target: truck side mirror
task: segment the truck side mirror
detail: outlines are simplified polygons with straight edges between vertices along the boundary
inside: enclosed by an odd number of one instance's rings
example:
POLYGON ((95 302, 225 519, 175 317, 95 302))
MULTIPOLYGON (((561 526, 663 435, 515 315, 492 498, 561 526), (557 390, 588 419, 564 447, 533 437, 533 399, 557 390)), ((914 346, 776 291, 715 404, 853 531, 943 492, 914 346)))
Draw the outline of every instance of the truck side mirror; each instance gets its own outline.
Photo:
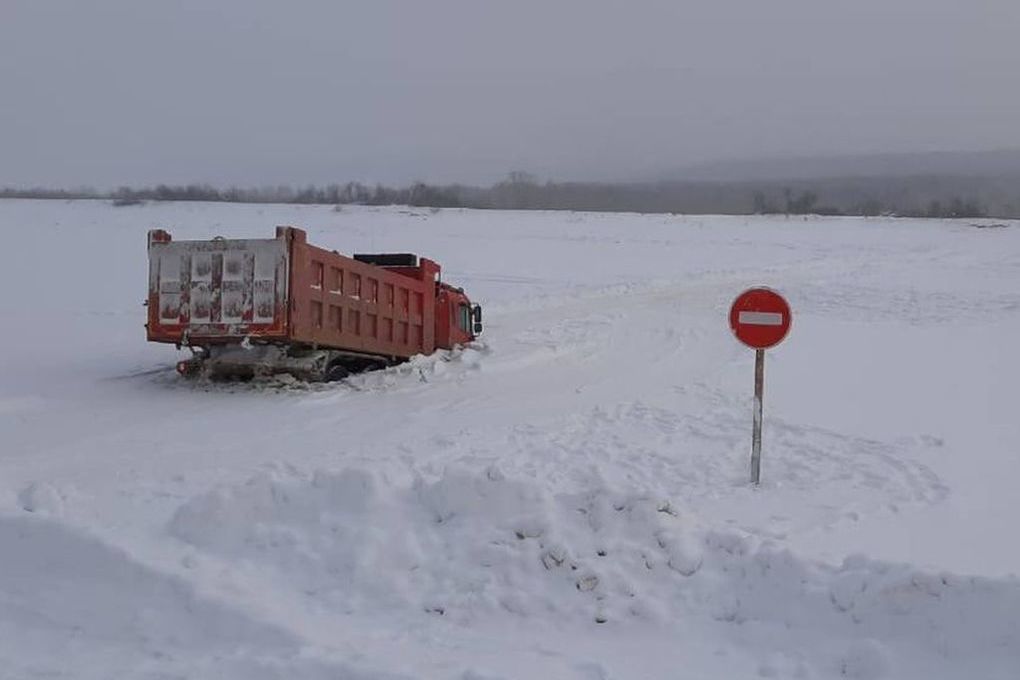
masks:
POLYGON ((476 336, 482 333, 483 328, 482 321, 482 310, 480 305, 476 304, 472 306, 473 334, 476 336))

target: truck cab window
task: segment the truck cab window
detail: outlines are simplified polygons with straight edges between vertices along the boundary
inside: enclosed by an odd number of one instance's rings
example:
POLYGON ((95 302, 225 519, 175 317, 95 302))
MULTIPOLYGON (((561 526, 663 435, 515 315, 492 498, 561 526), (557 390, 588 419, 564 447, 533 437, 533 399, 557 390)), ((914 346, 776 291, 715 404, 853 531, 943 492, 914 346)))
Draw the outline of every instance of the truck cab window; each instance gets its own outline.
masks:
POLYGON ((461 330, 468 331, 470 327, 470 310, 468 306, 464 304, 460 304, 458 307, 458 313, 457 318, 458 326, 461 330))

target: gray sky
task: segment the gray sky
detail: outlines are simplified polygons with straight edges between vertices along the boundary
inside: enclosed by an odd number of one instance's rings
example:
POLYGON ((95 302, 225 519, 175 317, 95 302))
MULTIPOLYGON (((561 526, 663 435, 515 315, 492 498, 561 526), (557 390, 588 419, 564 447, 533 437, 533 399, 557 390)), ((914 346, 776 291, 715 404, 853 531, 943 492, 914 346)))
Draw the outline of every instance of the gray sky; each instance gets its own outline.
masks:
POLYGON ((363 2, 216 0, 0 0, 0 185, 112 185, 200 181, 244 184, 411 180, 489 182, 516 168, 556 179, 643 178, 697 162, 720 158, 1020 147, 1020 0, 491 0, 367 0, 363 2))

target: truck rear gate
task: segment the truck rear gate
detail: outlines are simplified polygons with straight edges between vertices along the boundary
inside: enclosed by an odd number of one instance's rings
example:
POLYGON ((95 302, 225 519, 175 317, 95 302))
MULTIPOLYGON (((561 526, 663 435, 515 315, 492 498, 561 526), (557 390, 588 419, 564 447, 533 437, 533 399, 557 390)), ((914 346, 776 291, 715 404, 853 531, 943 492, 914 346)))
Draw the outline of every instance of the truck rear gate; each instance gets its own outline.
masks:
POLYGON ((149 253, 148 340, 181 344, 225 341, 252 336, 267 338, 286 338, 288 324, 287 305, 290 252, 284 239, 263 239, 192 241, 173 242, 169 234, 161 229, 149 232, 149 253))

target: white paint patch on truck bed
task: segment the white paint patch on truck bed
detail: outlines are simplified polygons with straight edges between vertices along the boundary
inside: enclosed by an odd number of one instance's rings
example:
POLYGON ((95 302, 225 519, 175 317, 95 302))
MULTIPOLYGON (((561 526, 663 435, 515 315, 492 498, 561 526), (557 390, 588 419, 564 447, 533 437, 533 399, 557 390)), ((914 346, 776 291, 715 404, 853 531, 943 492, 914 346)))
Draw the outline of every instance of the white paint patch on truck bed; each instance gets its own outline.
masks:
POLYGON ((151 243, 149 253, 150 290, 158 291, 159 319, 163 325, 181 326, 183 330, 199 332, 204 335, 233 335, 244 337, 251 329, 242 321, 246 316, 255 324, 272 322, 288 298, 288 247, 284 239, 218 239, 214 240, 188 240, 151 243), (219 319, 213 319, 213 300, 217 295, 221 301, 219 319))

